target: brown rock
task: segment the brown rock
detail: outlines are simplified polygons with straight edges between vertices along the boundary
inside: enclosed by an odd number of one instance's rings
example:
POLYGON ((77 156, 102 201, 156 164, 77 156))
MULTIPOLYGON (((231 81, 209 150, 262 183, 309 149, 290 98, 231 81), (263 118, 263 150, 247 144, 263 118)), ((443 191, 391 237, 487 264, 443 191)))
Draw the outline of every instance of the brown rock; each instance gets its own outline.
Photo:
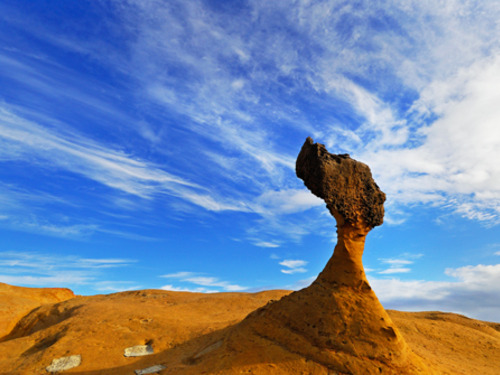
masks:
POLYGON ((340 226, 345 222, 352 225, 363 225, 370 229, 383 223, 385 194, 379 188, 372 177, 370 169, 367 165, 350 158, 348 154, 337 155, 328 153, 324 145, 314 143, 312 139, 308 136, 298 156, 296 163, 296 174, 315 195, 325 200, 328 208, 340 226))

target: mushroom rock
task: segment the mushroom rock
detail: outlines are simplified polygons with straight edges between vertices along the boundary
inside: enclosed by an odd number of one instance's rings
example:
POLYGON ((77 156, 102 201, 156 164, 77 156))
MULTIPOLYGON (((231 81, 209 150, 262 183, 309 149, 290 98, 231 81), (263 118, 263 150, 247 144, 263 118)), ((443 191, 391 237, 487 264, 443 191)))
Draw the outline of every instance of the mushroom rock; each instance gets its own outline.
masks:
MULTIPOLYGON (((318 277, 309 287, 292 293, 253 312, 233 328, 224 341, 222 350, 232 353, 231 359, 226 362, 226 369, 243 368, 250 363, 296 363, 282 373, 387 374, 430 374, 434 373, 417 355, 412 352, 371 288, 366 278, 362 262, 365 239, 371 229, 383 223, 385 195, 373 180, 369 167, 345 154, 341 155, 330 154, 322 144, 316 144, 308 137, 297 158, 296 167, 297 175, 313 193, 324 200, 329 211, 336 218, 338 239, 332 257, 318 277)), ((256 368, 255 373, 279 373, 276 368, 269 372, 256 368)))
POLYGON ((367 165, 350 158, 348 154, 337 155, 328 153, 324 145, 320 144, 315 144, 311 138, 307 138, 299 154, 296 164, 296 175, 302 179, 311 192, 326 202, 327 207, 336 220, 337 226, 338 241, 332 257, 316 282, 321 283, 337 284, 369 288, 365 275, 362 263, 362 257, 366 235, 374 227, 383 224, 385 195, 372 178, 371 171, 367 165))

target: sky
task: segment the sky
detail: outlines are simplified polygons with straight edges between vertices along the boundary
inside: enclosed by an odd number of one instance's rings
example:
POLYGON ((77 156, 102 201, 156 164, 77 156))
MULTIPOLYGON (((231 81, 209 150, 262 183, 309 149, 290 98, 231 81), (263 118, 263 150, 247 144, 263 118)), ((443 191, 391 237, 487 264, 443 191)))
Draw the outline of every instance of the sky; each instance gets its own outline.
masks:
POLYGON ((42 0, 3 0, 0 4, 0 282, 31 287, 67 287, 83 295, 152 288, 179 291, 214 292, 253 292, 270 289, 299 289, 310 284, 328 261, 336 242, 335 223, 322 201, 310 193, 295 175, 295 158, 308 135, 334 153, 346 153, 370 166, 376 182, 387 195, 385 223, 368 234, 363 260, 369 281, 385 308, 411 311, 436 310, 460 313, 475 318, 500 322, 500 21, 500 1, 487 1, 280 1, 42 0))

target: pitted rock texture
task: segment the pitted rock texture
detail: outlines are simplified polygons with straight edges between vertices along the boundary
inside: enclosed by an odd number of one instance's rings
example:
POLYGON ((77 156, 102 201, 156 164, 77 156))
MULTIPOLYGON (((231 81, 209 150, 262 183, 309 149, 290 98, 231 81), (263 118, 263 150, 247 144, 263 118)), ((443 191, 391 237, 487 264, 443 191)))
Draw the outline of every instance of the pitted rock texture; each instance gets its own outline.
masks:
POLYGON ((324 200, 330 212, 337 221, 337 245, 332 257, 318 278, 317 283, 338 283, 344 285, 369 287, 362 264, 362 258, 366 236, 371 229, 383 223, 385 195, 374 181, 369 167, 365 164, 351 158, 346 154, 337 155, 329 153, 323 144, 315 143, 311 138, 307 138, 297 158, 296 165, 297 176, 302 179, 311 192, 324 200))
POLYGON ((322 144, 315 143, 309 136, 303 145, 296 162, 296 175, 302 179, 311 192, 325 201, 330 211, 340 226, 343 222, 353 225, 361 223, 370 228, 383 224, 384 209, 383 204, 386 198, 384 194, 372 178, 371 171, 367 165, 350 158, 349 154, 330 154, 322 144))

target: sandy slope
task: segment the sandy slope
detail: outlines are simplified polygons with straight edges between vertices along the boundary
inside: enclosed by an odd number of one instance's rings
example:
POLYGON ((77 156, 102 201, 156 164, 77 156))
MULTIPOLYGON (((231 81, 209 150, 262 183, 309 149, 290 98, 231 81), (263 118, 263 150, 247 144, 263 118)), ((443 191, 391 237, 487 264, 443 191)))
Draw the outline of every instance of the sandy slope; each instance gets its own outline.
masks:
MULTIPOLYGON (((77 297, 61 302, 43 305, 20 319, 11 333, 0 342, 0 374, 42 374, 54 358, 77 354, 82 354, 82 365, 63 373, 82 374, 134 374, 134 370, 162 363, 168 367, 160 374, 201 373, 196 362, 227 336, 228 332, 250 312, 272 300, 276 300, 290 293, 286 291, 269 291, 253 294, 238 293, 204 294, 145 290, 87 297, 77 297), (126 347, 149 343, 156 350, 154 355, 135 358, 124 358, 123 351, 126 347)), ((409 313, 389 311, 391 317, 414 352, 425 360, 439 374, 500 374, 500 324, 482 322, 457 315, 437 312, 409 313)), ((331 374, 319 364, 283 350, 268 355, 279 360, 271 362, 263 357, 252 358, 252 353, 247 353, 247 360, 240 365, 220 372, 223 373, 287 374, 331 374)), ((52 290, 40 291, 2 286, 2 299, 0 303, 0 321, 3 326, 13 326, 16 318, 27 312, 27 305, 18 304, 20 309, 17 315, 13 304, 6 308, 6 301, 16 301, 27 296, 38 296, 38 301, 46 301, 59 295, 52 290)), ((245 347, 233 347, 234 353, 226 352, 215 358, 223 362, 237 352, 245 352, 245 347)))
POLYGON ((75 297, 71 290, 62 288, 26 288, 8 285, 0 282, 0 338, 4 336, 10 332, 18 320, 32 310, 44 304, 58 302, 66 300, 75 297))

